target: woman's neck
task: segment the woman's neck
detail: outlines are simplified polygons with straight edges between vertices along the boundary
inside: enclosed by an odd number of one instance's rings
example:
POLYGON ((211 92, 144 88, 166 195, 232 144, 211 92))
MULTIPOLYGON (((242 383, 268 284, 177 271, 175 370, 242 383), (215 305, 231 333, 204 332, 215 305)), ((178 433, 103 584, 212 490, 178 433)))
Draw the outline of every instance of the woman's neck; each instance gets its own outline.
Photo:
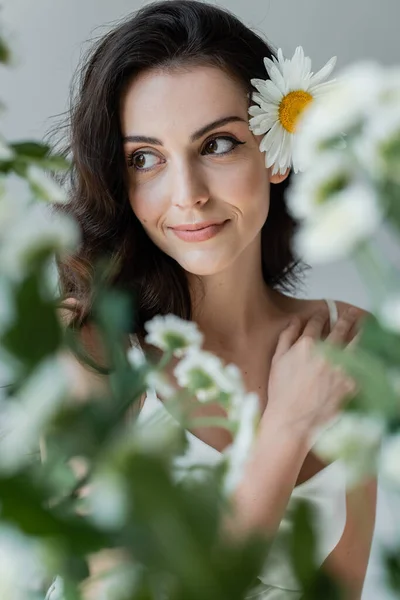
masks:
POLYGON ((200 282, 194 278, 189 281, 191 290, 193 311, 192 318, 198 325, 208 342, 212 344, 223 345, 229 344, 230 348, 239 348, 247 343, 259 330, 261 325, 271 324, 285 317, 286 311, 285 296, 267 286, 263 278, 260 260, 260 264, 239 264, 235 263, 228 269, 213 275, 200 277, 200 282))

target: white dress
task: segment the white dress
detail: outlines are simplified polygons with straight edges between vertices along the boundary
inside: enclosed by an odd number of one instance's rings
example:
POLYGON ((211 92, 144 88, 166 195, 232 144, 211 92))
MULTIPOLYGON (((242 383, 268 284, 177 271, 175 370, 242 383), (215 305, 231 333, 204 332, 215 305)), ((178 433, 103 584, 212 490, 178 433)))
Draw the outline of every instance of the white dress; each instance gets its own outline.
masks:
MULTIPOLYGON (((322 564, 341 538, 346 523, 346 498, 345 475, 342 465, 337 460, 303 483, 295 487, 263 568, 259 576, 260 584, 247 595, 248 600, 299 600, 301 596, 300 586, 287 558, 285 547, 285 538, 292 528, 291 509, 297 497, 306 499, 314 506, 317 532, 317 556, 319 564, 322 564)), ((184 468, 196 464, 212 465, 223 459, 223 455, 187 430, 188 444, 185 454, 175 460, 176 477, 179 478, 179 472, 184 468)), ((143 421, 150 416, 163 422, 170 420, 177 422, 153 391, 149 390, 138 419, 143 421)), ((326 300, 329 308, 331 328, 337 319, 337 308, 334 301, 326 300)), ((55 581, 45 600, 58 600, 63 594, 57 595, 55 581)), ((133 344, 139 347, 135 337, 131 336, 133 344)))
MULTIPOLYGON (((291 508, 297 498, 307 499, 315 509, 316 528, 318 533, 317 540, 317 561, 321 565, 340 540, 345 527, 346 517, 346 496, 345 473, 341 463, 336 460, 305 482, 295 487, 283 518, 268 554, 268 558, 259 576, 260 584, 246 597, 255 600, 298 600, 301 596, 300 586, 286 557, 285 540, 292 526, 291 517, 291 508)), ((221 453, 201 440, 187 430, 188 446, 184 455, 177 458, 174 464, 179 474, 180 468, 200 464, 211 465, 216 464, 223 458, 221 453)), ((175 420, 161 400, 159 400, 153 391, 149 391, 138 419, 143 420, 150 416, 162 420, 175 420)), ((329 308, 331 329, 338 316, 336 303, 331 300, 326 300, 329 308)))

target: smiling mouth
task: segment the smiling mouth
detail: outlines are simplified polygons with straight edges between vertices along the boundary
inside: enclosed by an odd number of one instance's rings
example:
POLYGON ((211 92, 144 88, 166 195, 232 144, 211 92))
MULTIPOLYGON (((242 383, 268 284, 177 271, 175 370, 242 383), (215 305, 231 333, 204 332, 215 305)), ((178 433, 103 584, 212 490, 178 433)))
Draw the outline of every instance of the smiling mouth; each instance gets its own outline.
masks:
POLYGON ((206 241, 214 237, 223 230, 224 230, 226 225, 229 223, 229 219, 219 223, 212 223, 208 225, 201 227, 191 225, 192 229, 182 229, 182 225, 180 228, 171 228, 176 237, 186 242, 201 242, 206 241))
POLYGON ((187 224, 176 226, 170 228, 176 231, 195 231, 204 229, 213 226, 217 226, 221 225, 227 221, 221 221, 217 222, 207 221, 208 222, 193 224, 187 224))

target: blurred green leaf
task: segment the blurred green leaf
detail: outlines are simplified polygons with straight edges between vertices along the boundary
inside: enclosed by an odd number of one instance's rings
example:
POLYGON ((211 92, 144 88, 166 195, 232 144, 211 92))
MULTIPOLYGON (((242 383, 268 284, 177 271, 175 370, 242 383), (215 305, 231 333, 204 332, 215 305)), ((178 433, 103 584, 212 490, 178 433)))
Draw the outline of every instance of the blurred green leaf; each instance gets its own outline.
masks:
POLYGON ((40 166, 44 169, 56 172, 61 171, 65 171, 69 169, 70 165, 68 160, 62 156, 57 155, 53 155, 46 158, 40 161, 40 166))
POLYGON ((169 572, 176 577, 180 585, 173 596, 177 599, 190 598, 194 600, 225 598, 232 600, 240 600, 256 578, 266 553, 266 541, 258 539, 247 540, 241 544, 234 545, 224 544, 219 535, 219 520, 223 506, 218 494, 210 488, 209 481, 199 482, 193 489, 174 486, 166 467, 160 462, 149 456, 137 455, 131 465, 130 481, 136 522, 137 526, 136 532, 125 530, 126 544, 132 547, 135 555, 152 569, 169 572))
POLYGON ((74 556, 84 556, 89 553, 109 546, 110 539, 81 517, 68 515, 57 514, 57 510, 52 510, 49 506, 49 499, 45 488, 41 488, 36 484, 24 473, 13 476, 0 475, 0 491, 1 517, 3 521, 7 521, 16 525, 26 534, 41 538, 47 538, 54 542, 65 552, 74 556))
POLYGON ((389 419, 398 415, 399 409, 399 400, 389 380, 386 370, 385 362, 377 356, 374 356, 362 348, 353 349, 352 351, 347 351, 326 342, 320 342, 316 344, 321 350, 323 354, 335 364, 343 366, 348 373, 356 380, 360 387, 360 391, 357 395, 358 406, 363 407, 364 411, 369 411, 373 414, 378 414, 389 419))
POLYGON ((385 551, 383 554, 384 563, 386 568, 386 580, 387 584, 392 591, 400 593, 400 548, 396 551, 385 551))
POLYGON ((54 301, 43 297, 42 290, 41 271, 28 276, 15 290, 15 319, 4 333, 1 341, 5 349, 22 361, 31 369, 45 358, 56 352, 60 345, 62 338, 61 330, 54 307, 54 301))
POLYGON ((8 46, 5 41, 5 40, 0 37, 0 63, 6 64, 6 65, 10 63, 11 61, 11 52, 8 46))
POLYGON ((32 159, 43 159, 49 155, 50 151, 50 147, 42 143, 31 141, 23 141, 19 142, 15 142, 10 144, 10 146, 18 156, 22 157, 26 157, 32 159))
POLYGON ((376 356, 381 359, 387 364, 392 365, 396 367, 400 367, 400 335, 383 328, 377 319, 372 315, 368 315, 364 322, 361 334, 361 338, 359 344, 362 349, 368 352, 373 356, 376 356))
POLYGON ((303 593, 301 600, 343 600, 346 598, 346 594, 343 588, 330 576, 320 568, 316 573, 310 585, 303 593))
POLYGON ((313 512, 308 502, 301 500, 296 502, 292 512, 293 522, 293 529, 290 541, 290 552, 295 573, 304 590, 308 588, 316 572, 316 543, 313 522, 313 512))

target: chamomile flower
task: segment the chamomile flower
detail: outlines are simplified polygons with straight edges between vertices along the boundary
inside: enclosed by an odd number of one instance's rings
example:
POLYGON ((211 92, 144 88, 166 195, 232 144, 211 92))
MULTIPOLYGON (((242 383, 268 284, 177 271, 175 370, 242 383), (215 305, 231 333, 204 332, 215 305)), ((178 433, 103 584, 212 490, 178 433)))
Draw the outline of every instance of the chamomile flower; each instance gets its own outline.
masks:
POLYGON ((315 264, 344 258, 350 254, 358 244, 371 236, 376 230, 383 220, 383 213, 375 192, 371 187, 362 182, 355 182, 336 195, 335 199, 325 203, 317 210, 312 218, 308 219, 295 236, 294 244, 296 252, 306 260, 315 264))
POLYGON ((180 386, 188 389, 194 393, 200 402, 205 402, 217 400, 222 394, 227 398, 231 398, 237 391, 237 387, 239 380, 238 370, 232 365, 225 366, 220 358, 210 352, 202 350, 192 349, 185 356, 174 369, 174 374, 180 386))
POLYGON ((376 472, 380 447, 385 431, 385 424, 379 417, 345 412, 338 415, 316 432, 312 441, 313 452, 322 460, 326 462, 340 460, 345 468, 347 484, 351 487, 361 481, 371 473, 376 472))
POLYGON ((169 314, 164 316, 158 315, 146 323, 145 327, 148 333, 145 338, 146 342, 155 346, 164 351, 171 351, 177 357, 181 357, 191 348, 196 348, 200 347, 203 341, 203 335, 198 329, 196 323, 190 321, 186 321, 173 314, 169 314))
POLYGON ((309 57, 305 57, 303 48, 299 45, 291 59, 284 59, 282 49, 278 49, 278 58, 264 58, 264 63, 269 76, 268 80, 256 79, 250 81, 259 93, 252 93, 252 100, 259 105, 254 105, 249 108, 249 113, 252 117, 249 121, 251 131, 256 135, 266 134, 263 138, 260 145, 260 151, 265 152, 265 164, 267 168, 274 165, 272 174, 284 174, 289 167, 293 166, 295 174, 300 170, 293 158, 293 140, 299 119, 308 105, 330 88, 335 80, 324 81, 331 73, 336 63, 336 57, 332 57, 321 70, 314 74, 311 70, 311 61, 309 57))

